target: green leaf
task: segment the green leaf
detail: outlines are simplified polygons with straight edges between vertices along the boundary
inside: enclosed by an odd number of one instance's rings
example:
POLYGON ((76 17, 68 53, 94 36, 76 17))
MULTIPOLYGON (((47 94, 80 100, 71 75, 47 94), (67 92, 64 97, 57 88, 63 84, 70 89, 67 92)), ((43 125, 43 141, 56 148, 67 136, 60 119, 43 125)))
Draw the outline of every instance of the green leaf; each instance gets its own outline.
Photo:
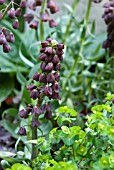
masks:
POLYGON ((9 157, 14 156, 17 154, 10 152, 0 151, 0 156, 1 158, 5 157, 9 157))
POLYGON ((3 117, 6 115, 16 117, 18 113, 18 110, 14 108, 10 108, 6 110, 3 112, 3 117))
POLYGON ((21 72, 18 71, 16 75, 17 79, 20 84, 25 85, 26 84, 26 80, 24 76, 23 76, 21 72))
POLYGON ((13 78, 6 74, 0 74, 0 102, 4 101, 11 93, 13 89, 14 85, 14 81, 13 78))
POLYGON ((34 67, 34 64, 30 61, 22 54, 21 49, 21 45, 19 49, 19 53, 21 60, 26 64, 24 65, 28 65, 30 67, 34 67))
POLYGON ((65 3, 63 4, 64 6, 68 11, 69 12, 72 14, 73 12, 73 10, 71 6, 65 3))

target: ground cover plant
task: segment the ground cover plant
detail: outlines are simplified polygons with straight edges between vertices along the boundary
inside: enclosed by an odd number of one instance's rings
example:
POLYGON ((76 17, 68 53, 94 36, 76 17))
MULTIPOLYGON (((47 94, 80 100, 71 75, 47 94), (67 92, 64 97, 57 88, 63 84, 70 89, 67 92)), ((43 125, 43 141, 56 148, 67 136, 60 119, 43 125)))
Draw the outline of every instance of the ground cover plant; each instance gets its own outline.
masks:
POLYGON ((50 0, 35 0, 29 1, 23 0, 17 1, 0 0, 0 81, 0 119, 1 124, 0 143, 0 149, 1 169, 12 170, 53 170, 57 169, 72 170, 84 169, 99 170, 114 170, 114 108, 113 67, 114 63, 113 58, 113 35, 114 1, 111 0, 104 3, 104 14, 101 16, 105 23, 107 28, 107 33, 100 33, 96 34, 95 29, 97 26, 95 20, 90 20, 91 10, 91 5, 98 5, 102 0, 88 0, 86 3, 86 10, 83 16, 77 16, 78 10, 80 4, 80 0, 74 0, 71 5, 64 3, 62 8, 60 1, 50 0), (58 12, 63 11, 62 16, 58 12))

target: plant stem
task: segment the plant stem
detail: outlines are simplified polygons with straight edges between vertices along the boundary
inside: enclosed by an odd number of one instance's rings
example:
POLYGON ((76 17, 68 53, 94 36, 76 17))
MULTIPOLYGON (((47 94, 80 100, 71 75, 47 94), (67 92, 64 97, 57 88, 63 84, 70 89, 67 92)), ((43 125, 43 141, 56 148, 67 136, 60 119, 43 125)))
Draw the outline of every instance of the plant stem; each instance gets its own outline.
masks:
POLYGON ((69 74, 68 75, 64 84, 63 85, 63 89, 65 89, 65 87, 68 81, 71 77, 74 72, 75 69, 77 64, 78 59, 81 55, 83 50, 83 43, 85 39, 87 27, 88 26, 88 22, 90 14, 91 4, 92 0, 88 0, 88 4, 86 14, 85 21, 86 21, 85 25, 86 24, 85 28, 82 28, 86 30, 84 30, 84 34, 82 38, 80 43, 80 47, 79 52, 77 58, 74 63, 70 70, 69 74))
MULTIPOLYGON (((36 144, 32 144, 32 148, 31 159, 32 160, 38 157, 38 147, 37 149, 36 144)), ((38 138, 37 127, 33 127, 35 128, 32 128, 32 140, 36 140, 38 138)), ((38 101, 37 106, 40 107, 44 98, 44 97, 43 93, 40 99, 38 99, 38 101)), ((38 115, 36 114, 34 114, 32 118, 32 121, 36 120, 37 122, 38 120, 38 115)))
MULTIPOLYGON (((36 144, 32 144, 32 149, 31 160, 35 159, 38 155, 38 149, 36 148, 36 144)), ((33 140, 37 139, 38 135, 37 134, 37 127, 33 127, 35 128, 32 128, 32 140, 33 140)), ((37 120, 38 120, 38 115, 34 114, 32 118, 32 121, 37 120)))
POLYGON ((12 3, 12 0, 7 6, 4 12, 1 20, 4 18, 9 8, 12 3))
MULTIPOLYGON (((44 24, 41 20, 40 23, 40 41, 44 40, 44 24)), ((42 4, 41 13, 40 11, 40 16, 44 13, 46 8, 47 0, 44 0, 42 4)))
MULTIPOLYGON (((72 22, 72 16, 69 21, 67 27, 66 25, 66 30, 64 36, 63 43, 65 43, 67 38, 68 37, 71 26, 72 22)), ((72 6, 73 9, 73 13, 75 13, 77 7, 78 1, 79 0, 74 0, 74 2, 72 6)))

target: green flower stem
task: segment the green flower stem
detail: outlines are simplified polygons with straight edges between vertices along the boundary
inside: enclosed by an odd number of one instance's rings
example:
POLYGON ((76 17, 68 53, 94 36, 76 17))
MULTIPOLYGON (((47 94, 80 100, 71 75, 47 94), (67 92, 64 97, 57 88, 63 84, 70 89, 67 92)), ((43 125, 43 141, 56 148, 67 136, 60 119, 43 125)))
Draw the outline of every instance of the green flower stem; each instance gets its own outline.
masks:
POLYGON ((12 0, 7 6, 4 12, 1 20, 4 18, 9 8, 12 3, 12 0))
MULTIPOLYGON (((32 144, 32 148, 31 159, 32 160, 38 157, 38 149, 36 144, 32 144)), ((32 129, 32 140, 34 140, 38 139, 38 134, 37 129, 39 128, 35 127, 33 128, 32 129)), ((43 93, 40 99, 38 99, 38 101, 37 106, 40 107, 44 98, 44 97, 43 93)), ((38 120, 38 116, 36 113, 34 116, 33 114, 32 121, 36 120, 37 122, 38 120)))
MULTIPOLYGON (((40 41, 44 40, 44 24, 41 20, 40 23, 40 41)), ((47 2, 47 0, 44 0, 42 4, 41 13, 40 11, 40 16, 44 13, 46 8, 47 2)))
POLYGON ((63 88, 64 90, 68 81, 71 77, 74 72, 75 69, 77 64, 78 59, 81 55, 83 50, 83 43, 85 39, 86 33, 87 28, 89 19, 91 6, 92 0, 88 0, 88 4, 86 14, 86 18, 85 16, 86 24, 85 22, 86 25, 84 29, 86 30, 84 31, 85 33, 83 36, 82 40, 81 38, 80 47, 79 53, 77 57, 77 58, 74 63, 73 66, 72 66, 70 71, 68 75, 64 84, 63 83, 63 88))
MULTIPOLYGON (((32 144, 32 149, 31 160, 35 159, 38 155, 38 149, 36 145, 37 144, 32 144)), ((37 127, 33 127, 35 128, 32 128, 32 140, 36 140, 38 137, 37 131, 37 127)), ((32 121, 37 120, 38 120, 38 115, 33 115, 32 121)))
MULTIPOLYGON (((72 17, 71 17, 67 26, 66 25, 66 30, 64 36, 63 43, 65 43, 67 38, 68 37, 71 26, 72 22, 72 17)), ((72 6, 73 10, 73 12, 74 14, 77 8, 78 0, 74 0, 74 2, 72 6)))

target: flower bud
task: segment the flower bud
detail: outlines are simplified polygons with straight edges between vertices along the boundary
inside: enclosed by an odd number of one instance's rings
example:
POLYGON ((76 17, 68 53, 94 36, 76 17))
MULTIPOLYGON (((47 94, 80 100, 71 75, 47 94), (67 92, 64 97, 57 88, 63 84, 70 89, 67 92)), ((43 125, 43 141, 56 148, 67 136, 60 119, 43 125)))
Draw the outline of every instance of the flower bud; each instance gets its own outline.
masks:
POLYGON ((59 56, 64 54, 63 50, 58 50, 57 48, 56 53, 58 56, 59 56))
POLYGON ((2 20, 3 15, 1 11, 0 12, 0 20, 2 20))
POLYGON ((36 6, 41 6, 43 1, 44 0, 36 0, 36 6))
POLYGON ((33 19, 34 18, 33 14, 29 13, 24 15, 25 21, 27 21, 29 24, 33 19))
POLYGON ((45 103, 45 110, 48 112, 52 110, 51 104, 48 102, 49 103, 45 103))
POLYGON ((32 110, 33 106, 29 104, 29 105, 26 106, 26 112, 29 114, 32 110))
POLYGON ((46 12, 42 14, 41 17, 41 21, 45 22, 49 21, 49 14, 46 12))
POLYGON ((36 10, 36 6, 35 2, 31 1, 28 3, 29 10, 30 9, 35 11, 36 10))
POLYGON ((61 64, 59 63, 57 63, 54 68, 55 71, 59 71, 61 68, 61 64))
POLYGON ((33 109, 33 114, 38 114, 39 116, 42 112, 42 111, 39 107, 35 106, 33 109))
POLYGON ((46 79, 46 75, 44 74, 40 74, 39 78, 39 82, 43 83, 47 83, 46 79))
POLYGON ((53 62, 52 64, 51 62, 47 64, 45 69, 47 70, 45 71, 52 71, 53 69, 53 62))
POLYGON ((47 8, 55 8, 56 6, 56 4, 53 0, 49 0, 47 4, 47 8))
POLYGON ((19 21, 17 19, 13 22, 12 26, 15 30, 16 29, 19 27, 19 21))
POLYGON ((48 62, 52 62, 52 57, 54 56, 50 55, 47 54, 45 58, 45 60, 48 64, 48 62))
POLYGON ((56 82, 57 80, 57 83, 60 79, 60 75, 59 72, 55 72, 54 74, 56 82))
POLYGON ((33 100, 37 100, 35 99, 40 98, 40 94, 38 90, 34 89, 31 91, 30 92, 30 96, 33 100))
POLYGON ((42 62, 40 66, 41 70, 44 72, 46 72, 46 63, 44 62, 42 62))
POLYGON ((63 50, 64 48, 64 44, 60 43, 58 43, 57 46, 58 50, 63 50))
POLYGON ((15 41, 15 37, 14 37, 13 33, 11 33, 7 35, 6 38, 7 41, 13 43, 15 41))
POLYGON ((45 104, 41 106, 41 111, 42 113, 45 112, 45 104))
POLYGON ((45 53, 41 53, 41 54, 38 58, 43 61, 45 61, 46 54, 45 53))
POLYGON ((53 39, 51 38, 47 38, 47 40, 50 44, 51 43, 53 39))
POLYGON ((0 5, 4 4, 6 0, 0 0, 0 5))
POLYGON ((49 42, 47 41, 43 41, 41 42, 42 48, 43 48, 47 47, 49 44, 49 42))
POLYGON ((29 27, 33 29, 37 30, 39 22, 35 20, 34 20, 30 23, 29 27))
POLYGON ((26 6, 26 0, 21 0, 20 4, 20 8, 25 8, 26 6))
POLYGON ((40 51, 42 54, 45 50, 45 48, 41 48, 40 51))
POLYGON ((40 73, 36 72, 33 76, 33 80, 39 81, 39 79, 40 73))
POLYGON ((5 44, 6 43, 6 39, 4 34, 2 32, 0 35, 0 45, 5 44))
POLYGON ((44 52, 47 54, 52 54, 53 50, 52 47, 47 47, 44 52))
POLYGON ((56 54, 53 58, 52 62, 55 64, 59 63, 59 61, 60 61, 58 56, 56 54))
POLYGON ((18 135, 25 136, 26 134, 26 129, 21 127, 20 128, 18 132, 18 135))
POLYGON ((8 11, 8 17, 12 19, 16 18, 15 17, 15 10, 16 9, 12 8, 8 11))
POLYGON ((55 8, 50 8, 50 12, 53 14, 58 12, 59 10, 60 9, 56 6, 55 8))
POLYGON ((11 47, 7 44, 3 44, 3 50, 6 54, 7 53, 11 50, 11 47))
POLYGON ((22 12, 21 8, 17 8, 15 12, 15 16, 18 17, 20 17, 22 12))
POLYGON ((53 84, 52 88, 54 92, 59 93, 60 89, 60 87, 59 83, 54 83, 56 84, 53 84))
POLYGON ((55 76, 52 74, 48 74, 47 77, 47 83, 52 83, 52 85, 55 81, 55 76))
POLYGON ((59 60, 62 61, 63 59, 63 55, 59 55, 59 60))
POLYGON ((44 88, 44 92, 46 96, 48 96, 52 95, 52 88, 50 86, 46 85, 44 88))
POLYGON ((46 119, 52 119, 52 111, 48 111, 50 112, 46 112, 44 116, 46 119))
POLYGON ((26 118, 24 119, 28 118, 28 114, 26 110, 23 109, 19 112, 19 116, 22 118, 26 118))
POLYGON ((7 31, 6 28, 2 28, 2 33, 6 36, 7 35, 7 31))
POLYGON ((57 27, 58 25, 58 24, 55 20, 51 19, 50 21, 49 19, 49 24, 50 28, 57 27))
POLYGON ((33 120, 32 123, 32 128, 39 127, 41 124, 39 121, 35 120, 33 120))
POLYGON ((60 97, 59 93, 56 93, 54 91, 51 97, 52 99, 56 99, 60 100, 60 97))

